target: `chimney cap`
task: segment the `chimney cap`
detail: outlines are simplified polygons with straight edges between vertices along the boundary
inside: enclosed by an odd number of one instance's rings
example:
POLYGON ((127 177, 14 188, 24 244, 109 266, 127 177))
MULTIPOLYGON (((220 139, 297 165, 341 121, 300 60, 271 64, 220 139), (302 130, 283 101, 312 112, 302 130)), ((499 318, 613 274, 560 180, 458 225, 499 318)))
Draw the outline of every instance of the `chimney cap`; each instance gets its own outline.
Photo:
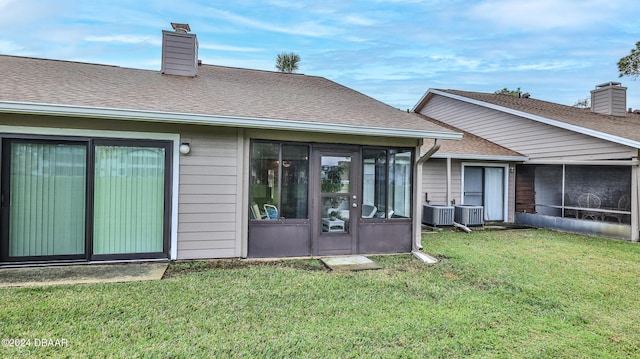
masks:
POLYGON ((610 81, 612 82, 607 82, 602 84, 596 85, 596 89, 601 88, 613 86, 621 86, 621 84, 620 82, 616 82, 610 81))
POLYGON ((191 31, 189 24, 175 23, 172 22, 171 25, 175 32, 182 33, 187 33, 191 31))

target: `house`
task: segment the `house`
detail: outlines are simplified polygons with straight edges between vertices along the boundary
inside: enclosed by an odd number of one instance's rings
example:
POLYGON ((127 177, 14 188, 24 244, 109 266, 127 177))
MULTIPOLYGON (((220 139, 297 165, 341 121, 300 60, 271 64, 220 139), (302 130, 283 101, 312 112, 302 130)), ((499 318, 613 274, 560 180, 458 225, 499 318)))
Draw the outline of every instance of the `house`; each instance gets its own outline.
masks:
POLYGON ((413 180, 423 159, 419 151, 425 139, 460 139, 461 134, 423 120, 321 77, 207 65, 198 61, 198 41, 187 24, 172 24, 175 31, 163 31, 161 72, 67 61, 0 55, 0 141, 2 146, 0 236, 0 266, 44 263, 215 258, 313 256, 360 253, 387 253, 408 252, 419 246, 420 222, 418 217, 420 182, 413 180))
MULTIPOLYGON (((479 137, 505 149, 521 154, 524 158, 511 157, 503 160, 513 164, 515 176, 508 189, 509 217, 505 220, 522 223, 638 241, 638 205, 638 151, 640 147, 640 114, 626 109, 626 88, 614 81, 596 86, 591 92, 591 108, 585 109, 538 100, 527 95, 518 97, 504 95, 453 90, 429 89, 414 107, 415 112, 465 132, 479 137)), ((467 177, 462 178, 460 201, 466 203, 467 177)), ((430 178, 424 178, 424 189, 429 187, 430 178)), ((469 179, 475 181, 480 174, 476 173, 469 179)))

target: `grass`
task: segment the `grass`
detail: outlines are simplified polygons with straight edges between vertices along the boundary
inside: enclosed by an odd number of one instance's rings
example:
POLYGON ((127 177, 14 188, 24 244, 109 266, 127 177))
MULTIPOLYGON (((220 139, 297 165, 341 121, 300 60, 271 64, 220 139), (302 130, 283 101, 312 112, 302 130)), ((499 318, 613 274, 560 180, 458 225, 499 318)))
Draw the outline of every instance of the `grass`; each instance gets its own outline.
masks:
POLYGON ((442 259, 438 265, 427 265, 408 255, 371 257, 385 269, 359 272, 330 272, 313 259, 270 262, 225 261, 173 263, 163 281, 28 288, 9 288, 0 290, 0 338, 38 338, 65 339, 70 344, 59 347, 0 347, 0 357, 123 357, 184 358, 188 357, 331 358, 518 357, 615 358, 640 356, 640 248, 638 244, 542 230, 516 230, 472 233, 447 232, 425 235, 423 242, 426 251, 442 259))

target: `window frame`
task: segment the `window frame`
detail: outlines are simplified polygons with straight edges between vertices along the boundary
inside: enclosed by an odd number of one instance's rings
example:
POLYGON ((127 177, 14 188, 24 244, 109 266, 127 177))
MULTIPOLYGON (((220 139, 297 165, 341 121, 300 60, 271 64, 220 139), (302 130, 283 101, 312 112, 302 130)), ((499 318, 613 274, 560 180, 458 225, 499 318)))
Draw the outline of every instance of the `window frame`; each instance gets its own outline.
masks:
MULTIPOLYGON (((266 224, 299 223, 309 223, 311 215, 310 175, 311 163, 311 154, 312 148, 311 144, 302 142, 269 140, 253 139, 250 141, 249 160, 249 171, 250 175, 249 182, 249 194, 248 198, 249 220, 250 224, 266 224), (254 160, 253 156, 254 150, 256 144, 272 144, 278 146, 278 156, 277 160, 278 164, 277 183, 277 199, 274 204, 278 210, 278 218, 269 220, 252 218, 251 213, 254 201, 252 185, 254 185, 252 177, 254 169, 254 160), (282 217, 283 175, 283 146, 300 146, 306 148, 306 172, 307 176, 306 181, 306 218, 300 218, 282 217)), ((258 205, 260 212, 265 210, 258 205)))
MULTIPOLYGON (((361 151, 362 163, 362 182, 360 198, 361 198, 360 204, 361 208, 364 204, 365 178, 364 169, 366 157, 365 156, 365 151, 376 152, 385 152, 385 171, 384 175, 385 179, 384 187, 385 197, 385 213, 384 217, 379 217, 375 216, 371 218, 367 218, 360 216, 360 220, 367 222, 376 221, 380 222, 391 221, 411 220, 414 215, 413 203, 414 181, 415 181, 413 167, 415 152, 413 148, 405 147, 391 147, 369 146, 364 146, 361 151), (393 150, 397 156, 398 153, 410 153, 410 158, 409 179, 410 183, 409 186, 410 190, 408 207, 409 211, 409 217, 399 216, 394 217, 395 213, 389 216, 389 212, 392 200, 391 187, 391 183, 396 183, 390 178, 391 172, 390 168, 392 152, 393 150)), ((374 199, 378 196, 379 189, 374 188, 374 199)), ((375 181, 374 187, 377 183, 375 181)))

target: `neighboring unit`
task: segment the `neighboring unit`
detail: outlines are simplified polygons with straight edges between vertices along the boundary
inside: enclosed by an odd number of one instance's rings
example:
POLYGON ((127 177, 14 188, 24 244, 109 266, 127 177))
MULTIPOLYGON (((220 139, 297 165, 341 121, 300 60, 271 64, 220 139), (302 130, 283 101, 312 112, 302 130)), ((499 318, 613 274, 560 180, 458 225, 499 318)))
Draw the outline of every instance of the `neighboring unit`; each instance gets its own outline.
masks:
MULTIPOLYGON (((640 146, 640 115, 626 109, 626 88, 614 81, 596 86, 591 92, 592 109, 585 109, 561 105, 532 98, 452 90, 429 89, 413 109, 427 122, 448 126, 453 131, 464 131, 464 139, 458 143, 451 143, 451 152, 444 147, 425 164, 422 189, 429 194, 432 203, 443 204, 458 203, 484 206, 484 220, 500 220, 633 240, 639 240, 639 195, 638 158, 640 146), (485 157, 479 149, 483 142, 486 147, 485 157), (444 177, 451 182, 444 186, 442 182, 444 177)), ((450 141, 441 141, 448 145, 450 141)))

